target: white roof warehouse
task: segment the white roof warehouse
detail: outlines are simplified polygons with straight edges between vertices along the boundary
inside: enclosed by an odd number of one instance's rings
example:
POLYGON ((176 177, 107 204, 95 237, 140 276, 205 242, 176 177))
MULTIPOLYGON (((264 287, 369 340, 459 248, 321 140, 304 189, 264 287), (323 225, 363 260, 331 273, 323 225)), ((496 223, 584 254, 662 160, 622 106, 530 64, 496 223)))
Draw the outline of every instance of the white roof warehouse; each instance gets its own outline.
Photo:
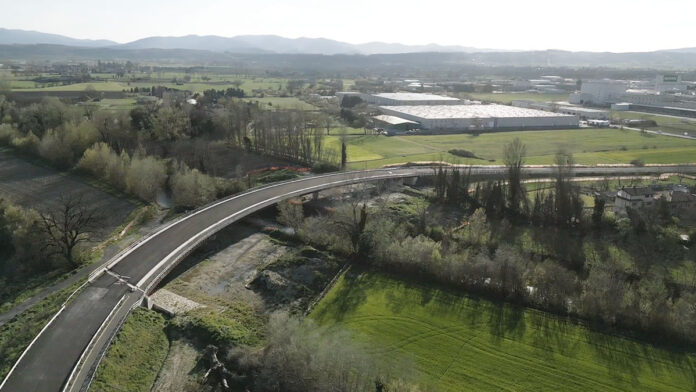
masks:
POLYGON ((428 106, 424 105, 408 106, 380 106, 380 109, 384 114, 418 122, 422 129, 435 130, 499 129, 538 129, 571 128, 578 127, 579 121, 578 116, 543 111, 539 110, 492 104, 493 105, 436 105, 428 106))

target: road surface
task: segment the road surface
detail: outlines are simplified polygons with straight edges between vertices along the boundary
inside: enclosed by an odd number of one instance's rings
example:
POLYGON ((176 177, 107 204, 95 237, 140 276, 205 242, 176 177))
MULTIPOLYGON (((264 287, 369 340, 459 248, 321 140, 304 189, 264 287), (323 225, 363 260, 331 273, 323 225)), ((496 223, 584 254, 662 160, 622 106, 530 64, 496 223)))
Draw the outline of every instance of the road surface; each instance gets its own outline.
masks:
MULTIPOLYGON (((172 268, 201 242, 229 224, 284 199, 334 187, 376 180, 406 178, 433 174, 433 168, 415 167, 385 169, 331 174, 304 178, 270 185, 227 198, 195 211, 167 225, 118 255, 92 277, 91 281, 41 333, 25 352, 0 386, 0 392, 40 392, 77 391, 88 385, 94 365, 98 363, 105 349, 132 305, 137 304, 172 268)), ((627 167, 591 167, 574 169, 577 176, 631 174, 696 173, 696 166, 683 166, 627 167)), ((504 174, 505 167, 476 166, 471 168, 471 174, 481 176, 495 176, 504 174)), ((548 167, 529 167, 524 169, 527 176, 540 177, 551 175, 555 169, 548 167)))

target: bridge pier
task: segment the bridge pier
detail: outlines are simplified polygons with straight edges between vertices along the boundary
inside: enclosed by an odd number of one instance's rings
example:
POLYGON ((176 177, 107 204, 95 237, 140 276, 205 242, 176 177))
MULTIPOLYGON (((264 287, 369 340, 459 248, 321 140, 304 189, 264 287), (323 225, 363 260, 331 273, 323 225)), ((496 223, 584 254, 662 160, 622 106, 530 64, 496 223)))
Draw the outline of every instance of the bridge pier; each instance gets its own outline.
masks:
POLYGON ((405 185, 414 186, 417 184, 418 178, 419 177, 411 177, 409 178, 405 178, 404 177, 403 182, 405 185))
POLYGON ((319 191, 315 191, 313 192, 312 193, 312 199, 313 201, 317 201, 319 198, 319 191))

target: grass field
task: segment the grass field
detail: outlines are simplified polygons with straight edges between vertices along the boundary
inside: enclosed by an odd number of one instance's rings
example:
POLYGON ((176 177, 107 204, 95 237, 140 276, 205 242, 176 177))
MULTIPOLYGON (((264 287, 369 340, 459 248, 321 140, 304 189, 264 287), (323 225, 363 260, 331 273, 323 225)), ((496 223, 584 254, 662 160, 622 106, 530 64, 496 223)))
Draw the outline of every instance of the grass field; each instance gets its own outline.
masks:
POLYGON ((182 73, 169 72, 146 74, 138 74, 134 76, 147 79, 137 81, 126 78, 114 78, 114 74, 92 74, 91 76, 96 79, 89 82, 52 86, 43 86, 29 79, 34 77, 13 76, 8 72, 3 72, 0 76, 9 81, 11 88, 18 91, 84 91, 89 85, 97 91, 116 91, 129 90, 134 87, 143 88, 148 88, 154 85, 195 92, 202 92, 209 89, 223 90, 234 86, 233 82, 238 80, 243 83, 239 86, 250 96, 253 90, 267 90, 278 91, 286 85, 288 79, 276 78, 262 78, 246 77, 237 75, 197 74, 191 75, 191 80, 182 84, 173 83, 174 78, 182 80, 186 74, 182 73), (203 80, 204 75, 209 80, 203 80))
POLYGON ((150 390, 167 355, 169 344, 165 331, 165 320, 159 313, 141 308, 137 308, 128 317, 98 368, 91 390, 98 391, 141 391, 146 392, 150 390))
POLYGON ((647 128, 653 130, 661 130, 666 132, 677 133, 690 132, 688 133, 696 134, 696 119, 688 119, 644 113, 636 112, 611 111, 611 115, 616 118, 623 120, 624 119, 639 119, 652 120, 656 122, 657 126, 647 128))
POLYGON ((495 102, 505 104, 509 104, 514 100, 528 100, 540 102, 546 102, 567 101, 569 96, 567 93, 561 94, 530 93, 529 93, 523 92, 519 93, 469 93, 460 95, 462 98, 466 98, 491 102, 495 102))
POLYGON ((250 98, 247 100, 254 102, 258 102, 264 107, 268 109, 297 109, 307 111, 317 110, 317 107, 307 103, 295 97, 265 97, 263 98, 250 98))
MULTIPOLYGON (((566 130, 502 132, 490 133, 475 136, 467 134, 437 135, 393 136, 353 135, 348 138, 348 154, 349 166, 355 169, 379 167, 387 164, 439 160, 472 164, 502 164, 502 155, 503 145, 518 137, 527 145, 527 164, 548 164, 553 162, 555 154, 560 148, 573 153, 578 163, 585 164, 610 163, 629 163, 635 159, 642 159, 647 163, 683 163, 696 161, 696 141, 653 135, 643 135, 634 131, 624 131, 613 129, 575 129, 566 130), (469 150, 481 159, 462 158, 452 155, 446 151, 454 148, 469 150)), ((327 136, 326 145, 330 148, 340 148, 340 140, 337 135, 327 136)))
POLYGON ((426 386, 423 390, 462 391, 694 391, 696 387, 696 356, 662 349, 624 338, 599 333, 546 313, 458 295, 447 291, 420 286, 373 273, 341 277, 311 315, 322 325, 351 330, 355 339, 365 344, 373 354, 387 365, 408 362, 413 366, 413 377, 426 386))

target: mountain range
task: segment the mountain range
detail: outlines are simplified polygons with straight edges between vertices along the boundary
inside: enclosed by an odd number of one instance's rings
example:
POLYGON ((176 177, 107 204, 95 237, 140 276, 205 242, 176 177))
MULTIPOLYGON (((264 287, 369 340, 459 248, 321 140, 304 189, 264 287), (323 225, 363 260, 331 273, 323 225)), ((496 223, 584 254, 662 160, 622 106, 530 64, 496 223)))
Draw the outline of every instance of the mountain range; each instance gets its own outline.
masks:
POLYGON ((77 39, 64 36, 33 31, 0 28, 0 45, 15 45, 48 44, 83 47, 94 47, 128 49, 181 49, 204 50, 220 52, 255 54, 262 53, 291 54, 322 54, 326 55, 345 54, 389 54, 427 52, 489 52, 495 50, 460 46, 446 46, 434 44, 424 45, 407 45, 396 43, 373 42, 361 44, 352 44, 324 38, 287 38, 274 35, 241 35, 233 37, 188 35, 179 37, 149 37, 122 44, 107 40, 93 40, 77 39))
POLYGON ((242 67, 294 70, 300 72, 312 70, 353 70, 378 69, 382 72, 393 70, 426 70, 439 69, 444 71, 461 72, 462 67, 575 67, 686 70, 696 69, 696 47, 645 52, 575 52, 559 50, 527 51, 511 51, 484 49, 460 46, 443 46, 435 44, 420 46, 375 42, 357 45, 323 38, 299 38, 293 39, 272 35, 243 35, 229 38, 218 36, 150 37, 123 44, 106 40, 86 40, 30 31, 0 29, 0 60, 63 61, 113 60, 196 65, 231 65, 242 67))

